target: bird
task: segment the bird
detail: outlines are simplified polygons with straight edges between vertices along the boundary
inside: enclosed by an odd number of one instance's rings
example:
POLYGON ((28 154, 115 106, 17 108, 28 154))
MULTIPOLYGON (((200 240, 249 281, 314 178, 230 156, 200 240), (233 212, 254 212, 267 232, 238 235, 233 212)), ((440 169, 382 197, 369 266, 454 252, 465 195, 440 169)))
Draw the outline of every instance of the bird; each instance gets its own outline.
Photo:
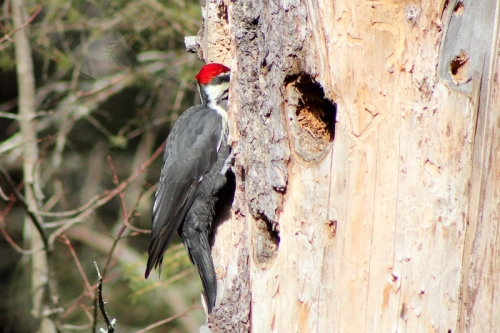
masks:
POLYGON ((229 130, 227 109, 230 78, 230 68, 218 63, 211 63, 202 67, 195 77, 202 105, 193 106, 183 112, 176 122, 167 138, 163 158, 163 163, 153 205, 151 241, 148 252, 148 259, 145 274, 146 280, 153 268, 161 268, 163 256, 176 230, 183 242, 192 263, 197 267, 203 287, 203 294, 209 315, 216 304, 217 284, 209 240, 214 214, 214 208, 219 196, 219 192, 224 186, 227 180, 226 172, 229 168, 231 148, 228 143, 229 130))

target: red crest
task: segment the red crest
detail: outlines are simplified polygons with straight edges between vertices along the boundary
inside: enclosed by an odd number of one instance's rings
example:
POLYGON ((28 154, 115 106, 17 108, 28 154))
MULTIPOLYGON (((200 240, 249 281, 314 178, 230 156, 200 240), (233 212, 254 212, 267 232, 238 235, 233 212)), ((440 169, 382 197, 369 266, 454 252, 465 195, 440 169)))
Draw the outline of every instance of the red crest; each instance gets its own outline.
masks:
POLYGON ((195 77, 199 83, 204 85, 209 83, 212 79, 214 77, 222 73, 230 72, 229 68, 221 64, 217 63, 212 63, 206 65, 202 67, 198 74, 195 77))

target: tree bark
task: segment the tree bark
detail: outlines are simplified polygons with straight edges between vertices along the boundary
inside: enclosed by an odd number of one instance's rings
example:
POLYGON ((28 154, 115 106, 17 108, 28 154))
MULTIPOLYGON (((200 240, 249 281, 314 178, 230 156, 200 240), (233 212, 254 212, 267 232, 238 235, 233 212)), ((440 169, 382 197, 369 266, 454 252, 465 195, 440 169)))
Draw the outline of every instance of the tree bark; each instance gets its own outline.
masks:
POLYGON ((217 227, 213 255, 218 274, 218 306, 208 320, 213 331, 250 332, 494 332, 500 325, 499 206, 500 196, 500 110, 498 37, 500 4, 494 1, 422 1, 416 4, 356 1, 207 1, 201 54, 207 62, 220 61, 231 67, 230 115, 233 146, 238 153, 235 164, 236 191, 231 218, 217 227))

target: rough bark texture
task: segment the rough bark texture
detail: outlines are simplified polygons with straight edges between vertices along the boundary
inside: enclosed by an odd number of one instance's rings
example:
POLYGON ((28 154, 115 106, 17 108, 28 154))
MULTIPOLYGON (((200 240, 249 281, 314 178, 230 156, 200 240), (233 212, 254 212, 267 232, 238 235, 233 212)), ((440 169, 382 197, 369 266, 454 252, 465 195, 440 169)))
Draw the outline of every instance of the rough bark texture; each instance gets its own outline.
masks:
POLYGON ((232 67, 230 111, 232 137, 238 154, 235 165, 236 191, 231 218, 218 226, 213 253, 219 280, 219 306, 209 320, 212 330, 232 332, 494 332, 500 325, 499 209, 500 191, 500 107, 498 47, 499 5, 496 1, 389 2, 343 1, 265 1, 238 0, 230 2, 207 1, 203 53, 205 60, 222 62, 232 67))

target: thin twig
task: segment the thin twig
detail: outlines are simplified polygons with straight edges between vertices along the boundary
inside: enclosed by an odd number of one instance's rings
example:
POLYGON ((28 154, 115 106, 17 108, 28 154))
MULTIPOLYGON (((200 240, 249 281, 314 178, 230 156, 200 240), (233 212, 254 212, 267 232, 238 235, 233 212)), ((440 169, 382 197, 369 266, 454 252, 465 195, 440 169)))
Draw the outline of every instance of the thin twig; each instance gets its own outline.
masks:
POLYGON ((17 189, 14 182, 11 178, 7 171, 0 167, 0 175, 3 177, 9 188, 16 198, 21 204, 29 216, 35 226, 41 237, 44 245, 44 249, 48 251, 50 250, 49 245, 48 237, 45 229, 42 222, 37 215, 30 210, 26 201, 23 195, 17 189))
MULTIPOLYGON (((76 297, 74 301, 68 302, 72 304, 71 305, 65 309, 65 311, 61 314, 61 318, 66 318, 76 310, 74 309, 80 308, 78 307, 85 309, 85 307, 84 303, 89 297, 88 292, 84 291, 77 297, 76 297)), ((97 289, 97 284, 92 286, 91 287, 92 295, 92 300, 95 301, 96 300, 95 296, 95 292, 97 289)), ((104 283, 112 279, 117 277, 117 275, 109 275, 111 276, 107 278, 103 278, 103 283, 104 283)), ((91 316, 90 319, 92 320, 91 316)))
MULTIPOLYGON (((114 326, 116 323, 116 319, 110 320, 105 309, 105 304, 107 304, 103 301, 102 292, 102 284, 103 278, 100 273, 97 263, 94 261, 95 266, 98 274, 98 279, 97 298, 98 304, 101 311, 101 313, 107 326, 107 330, 103 333, 113 333, 114 331, 114 326)), ((101 328, 101 332, 103 332, 103 331, 101 328)))
POLYGON ((18 246, 15 242, 8 234, 3 225, 1 225, 0 228, 0 232, 3 236, 9 245, 17 252, 23 255, 32 255, 40 252, 45 250, 43 248, 30 250, 25 250, 18 246))
POLYGON ((22 24, 15 28, 13 30, 6 34, 1 38, 0 39, 0 44, 6 41, 12 41, 10 37, 18 31, 22 29, 31 23, 40 12, 42 8, 41 5, 32 16, 26 21, 22 24))
POLYGON ((133 231, 137 232, 138 233, 151 233, 151 230, 147 229, 143 229, 132 226, 130 222, 133 217, 135 214, 138 208, 139 203, 144 193, 144 187, 143 187, 140 193, 133 209, 130 213, 128 217, 125 221, 126 226, 133 231))
POLYGON ((87 323, 89 324, 81 325, 73 325, 67 324, 61 325, 61 329, 64 331, 82 331, 87 329, 91 327, 91 323, 87 323))
MULTIPOLYGON (((16 244, 14 240, 13 240, 5 229, 6 216, 7 216, 16 202, 16 196, 11 192, 10 196, 5 198, 8 203, 5 209, 1 212, 0 219, 0 232, 4 237, 8 244, 17 252, 23 255, 31 255, 37 253, 44 250, 44 248, 33 250, 25 250, 16 244)), ((20 184, 19 187, 18 191, 22 188, 22 184, 20 184)))
MULTIPOLYGON (((111 191, 104 191, 104 193, 100 195, 96 195, 83 205, 73 210, 61 212, 54 213, 50 212, 37 212, 39 215, 53 217, 66 217, 84 213, 89 210, 93 211, 106 203, 113 198, 122 190, 127 186, 149 166, 162 152, 165 146, 165 143, 157 149, 151 156, 148 160, 147 160, 138 168, 134 174, 121 183, 120 188, 116 188, 111 191)), ((61 225, 68 221, 59 221, 57 222, 45 222, 46 227, 52 227, 61 225)))
POLYGON ((176 315, 170 317, 148 326, 145 328, 136 332, 137 333, 143 333, 152 329, 170 322, 176 319, 187 315, 194 307, 194 301, 193 303, 190 308, 189 308, 182 312, 176 315))
POLYGON ((122 235, 123 233, 127 228, 125 224, 122 224, 114 240, 111 248, 106 259, 105 265, 103 271, 103 277, 105 277, 109 268, 110 263, 113 258, 113 254, 120 240, 126 238, 125 235, 123 238, 122 235))
MULTIPOLYGON (((139 167, 135 173, 130 176, 117 187, 113 190, 105 194, 93 204, 88 207, 87 209, 77 216, 69 220, 63 222, 64 224, 51 235, 49 239, 49 243, 53 244, 55 238, 64 232, 70 227, 75 224, 83 221, 95 211, 95 209, 103 205, 108 202, 118 194, 122 191, 150 165, 157 156, 163 151, 164 145, 160 146, 152 156, 139 167)), ((45 226, 50 226, 47 222, 45 226)))
MULTIPOLYGON (((52 212, 38 211, 37 213, 42 216, 53 217, 67 217, 71 216, 76 215, 86 210, 98 201, 101 197, 106 196, 104 195, 95 195, 95 196, 91 198, 88 202, 81 206, 75 209, 67 211, 59 212, 52 212)), ((49 221, 45 224, 49 227, 53 226, 54 222, 50 223, 49 221)), ((58 223, 60 222, 56 222, 54 223, 58 223)), ((107 194, 109 193, 104 193, 107 194)))
MULTIPOLYGON (((122 218, 123 218, 125 222, 128 218, 128 217, 125 200, 124 197, 124 192, 123 188, 119 193, 119 196, 121 204, 122 214, 122 218)), ((112 161, 112 159, 110 155, 107 156, 107 157, 113 177, 113 182, 117 187, 117 189, 120 185, 119 179, 112 161)))
POLYGON ((77 92, 77 96, 78 98, 91 96, 99 93, 103 91, 109 87, 115 86, 116 84, 125 79, 128 77, 129 71, 124 71, 127 75, 120 76, 116 78, 115 78, 105 85, 94 89, 89 91, 79 91, 77 92))
POLYGON ((5 112, 1 112, 0 110, 0 118, 3 118, 16 120, 18 119, 18 115, 13 113, 5 112))
POLYGON ((182 271, 171 277, 165 281, 159 281, 152 284, 135 292, 133 296, 138 296, 146 293, 159 287, 159 286, 163 286, 163 288, 167 288, 170 284, 188 275, 193 270, 190 268, 182 271))
POLYGON ((60 238, 63 243, 67 245, 74 260, 77 266, 79 272, 85 285, 86 292, 88 293, 89 297, 90 298, 93 294, 92 289, 89 282, 83 269, 76 253, 68 237, 64 234, 63 233, 60 237, 60 238))
POLYGON ((0 199, 1 197, 4 201, 8 201, 10 200, 9 196, 6 195, 3 191, 2 187, 0 185, 0 199))
MULTIPOLYGON (((127 228, 125 222, 120 228, 117 233, 114 240, 113 244, 108 254, 103 271, 103 276, 106 276, 107 271, 114 251, 119 240, 120 240, 123 233, 127 228)), ((108 160, 113 176, 113 184, 114 182, 118 189, 120 186, 119 180, 110 155, 108 155, 108 160)), ((122 188, 119 193, 122 211, 122 215, 125 221, 127 218, 127 214, 124 197, 124 192, 122 188)))

